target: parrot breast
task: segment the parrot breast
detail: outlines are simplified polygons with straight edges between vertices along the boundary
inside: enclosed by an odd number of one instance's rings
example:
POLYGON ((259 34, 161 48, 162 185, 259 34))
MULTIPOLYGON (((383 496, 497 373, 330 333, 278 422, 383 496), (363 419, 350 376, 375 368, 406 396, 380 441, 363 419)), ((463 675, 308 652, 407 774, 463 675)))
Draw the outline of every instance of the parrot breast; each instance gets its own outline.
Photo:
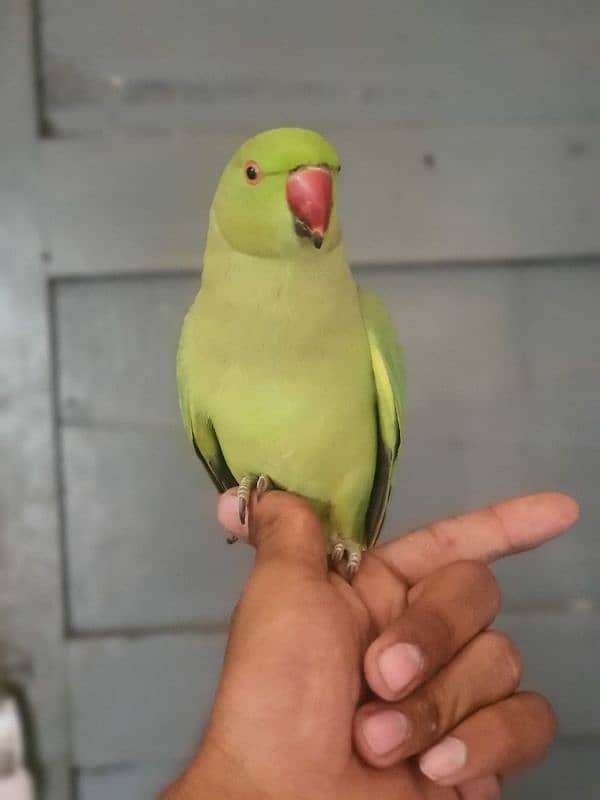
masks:
POLYGON ((368 342, 354 281, 340 248, 302 263, 256 258, 207 248, 203 285, 192 308, 194 396, 188 400, 193 412, 210 419, 229 469, 238 481, 246 474, 267 474, 277 486, 310 499, 326 521, 341 536, 363 541, 365 516, 373 484, 377 447, 375 394, 368 342))

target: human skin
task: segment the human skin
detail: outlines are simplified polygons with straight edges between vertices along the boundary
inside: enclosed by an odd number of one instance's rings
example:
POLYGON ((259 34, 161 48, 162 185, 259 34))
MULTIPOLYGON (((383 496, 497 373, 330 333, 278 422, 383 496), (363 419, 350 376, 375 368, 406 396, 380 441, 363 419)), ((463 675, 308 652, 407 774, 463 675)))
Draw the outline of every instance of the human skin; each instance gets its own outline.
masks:
MULTIPOLYGON (((564 531, 577 519, 577 505, 568 496, 547 493, 513 500, 433 524, 368 552, 351 586, 336 573, 327 571, 320 523, 306 503, 293 495, 271 491, 253 506, 249 539, 256 548, 256 562, 233 616, 221 679, 203 742, 183 776, 164 793, 164 800, 272 800, 364 800, 492 800, 500 796, 500 779, 526 768, 544 755, 554 735, 555 721, 550 705, 539 695, 517 691, 522 669, 518 650, 506 636, 488 629, 499 608, 499 590, 487 563, 497 558, 534 547, 564 531)), ((222 496, 218 516, 226 528, 243 536, 249 533, 236 522, 235 495, 222 496)))

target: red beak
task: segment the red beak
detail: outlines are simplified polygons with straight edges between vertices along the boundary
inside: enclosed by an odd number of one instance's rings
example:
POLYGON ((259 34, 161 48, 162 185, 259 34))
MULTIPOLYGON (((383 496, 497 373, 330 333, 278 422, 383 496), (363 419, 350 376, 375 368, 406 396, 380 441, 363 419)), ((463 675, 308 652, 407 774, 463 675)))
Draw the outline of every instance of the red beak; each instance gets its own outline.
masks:
POLYGON ((330 171, 322 167, 309 166, 297 169, 290 173, 287 182, 287 201, 289 207, 294 217, 297 235, 310 237, 315 247, 320 249, 329 224, 333 201, 332 178, 330 171))

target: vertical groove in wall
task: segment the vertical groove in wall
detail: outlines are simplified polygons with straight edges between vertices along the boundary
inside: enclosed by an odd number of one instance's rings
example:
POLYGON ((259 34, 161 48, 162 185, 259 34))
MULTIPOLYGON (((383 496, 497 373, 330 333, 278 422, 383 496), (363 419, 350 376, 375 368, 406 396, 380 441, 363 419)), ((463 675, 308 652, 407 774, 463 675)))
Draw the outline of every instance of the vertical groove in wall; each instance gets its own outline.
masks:
POLYGON ((46 91, 43 60, 43 21, 42 0, 29 0, 31 7, 31 26, 34 91, 34 113, 38 138, 50 138, 52 134, 52 127, 46 115, 46 91))
POLYGON ((71 766, 70 771, 70 800, 80 800, 80 769, 75 766, 71 766))
POLYGON ((66 525, 64 464, 64 456, 62 444, 59 395, 60 361, 58 346, 56 296, 57 282, 50 279, 47 283, 47 292, 50 352, 51 403, 52 425, 54 441, 55 467, 55 485, 58 513, 59 541, 62 568, 61 573, 63 615, 64 635, 68 638, 72 631, 71 604, 69 582, 70 573, 66 525))

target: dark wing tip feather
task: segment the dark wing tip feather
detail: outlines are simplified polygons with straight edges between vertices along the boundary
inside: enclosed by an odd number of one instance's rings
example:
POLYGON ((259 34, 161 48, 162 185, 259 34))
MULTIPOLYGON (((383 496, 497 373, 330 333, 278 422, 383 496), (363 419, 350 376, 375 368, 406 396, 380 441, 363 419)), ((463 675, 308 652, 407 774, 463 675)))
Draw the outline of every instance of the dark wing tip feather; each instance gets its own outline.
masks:
POLYGON ((237 482, 230 470, 227 464, 215 434, 215 438, 217 445, 217 452, 214 458, 210 459, 205 458, 198 445, 195 438, 192 433, 192 441, 196 454, 203 464, 217 490, 222 493, 233 487, 237 486, 237 482))
POLYGON ((398 425, 396 442, 393 450, 384 443, 379 431, 379 421, 376 422, 378 427, 376 465, 373 483, 365 523, 365 532, 366 544, 369 548, 376 543, 384 523, 391 493, 393 468, 397 457, 400 445, 400 430, 398 425))

